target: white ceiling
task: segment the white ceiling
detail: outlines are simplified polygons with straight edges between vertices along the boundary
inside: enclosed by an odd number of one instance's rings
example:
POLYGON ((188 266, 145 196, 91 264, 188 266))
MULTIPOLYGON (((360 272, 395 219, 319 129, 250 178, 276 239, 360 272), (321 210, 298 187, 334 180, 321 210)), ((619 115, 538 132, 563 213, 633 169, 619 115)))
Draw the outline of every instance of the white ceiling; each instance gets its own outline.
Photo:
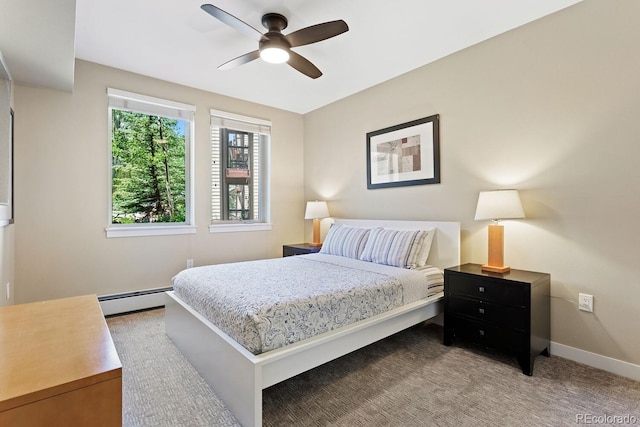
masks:
POLYGON ((76 0, 0 0, 0 49, 13 79, 22 84, 68 91, 73 90, 74 66, 74 45, 76 13, 76 0))
POLYGON ((73 84, 73 57, 197 88, 299 113, 305 113, 434 61, 445 56, 576 3, 582 0, 373 0, 244 0, 14 0, 3 0, 0 4, 0 48, 15 80, 21 83, 70 91, 73 84), (221 71, 216 68, 226 61, 258 48, 255 41, 215 19, 199 8, 206 1, 239 18, 262 32, 261 17, 266 12, 276 12, 285 15, 290 22, 285 34, 313 24, 339 19, 345 20, 350 28, 348 32, 328 40, 294 49, 318 67, 325 74, 314 81, 285 64, 275 65, 256 60, 231 70, 221 71))

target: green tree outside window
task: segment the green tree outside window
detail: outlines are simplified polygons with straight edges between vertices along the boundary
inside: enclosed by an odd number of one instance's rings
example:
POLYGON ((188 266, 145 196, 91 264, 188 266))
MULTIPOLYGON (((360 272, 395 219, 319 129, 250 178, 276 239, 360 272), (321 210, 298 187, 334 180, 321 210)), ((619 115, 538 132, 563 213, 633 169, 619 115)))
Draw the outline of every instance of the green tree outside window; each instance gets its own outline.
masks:
POLYGON ((112 109, 112 224, 141 223, 183 223, 186 219, 185 181, 186 177, 185 140, 185 128, 189 122, 153 115, 112 109))

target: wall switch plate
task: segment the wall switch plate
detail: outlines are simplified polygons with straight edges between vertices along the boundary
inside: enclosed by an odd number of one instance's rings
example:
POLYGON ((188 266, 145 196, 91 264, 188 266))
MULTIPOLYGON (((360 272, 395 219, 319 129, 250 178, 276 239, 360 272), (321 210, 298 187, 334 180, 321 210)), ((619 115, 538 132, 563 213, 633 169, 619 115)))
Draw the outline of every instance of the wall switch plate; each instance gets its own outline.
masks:
POLYGON ((194 264, 194 263, 193 259, 187 259, 187 268, 193 268, 194 264))
POLYGON ((578 304, 579 310, 590 312, 593 312, 593 295, 579 293, 579 302, 578 304))
POLYGON ((11 288, 10 283, 7 283, 6 286, 6 299, 9 300, 10 300, 11 294, 11 288))

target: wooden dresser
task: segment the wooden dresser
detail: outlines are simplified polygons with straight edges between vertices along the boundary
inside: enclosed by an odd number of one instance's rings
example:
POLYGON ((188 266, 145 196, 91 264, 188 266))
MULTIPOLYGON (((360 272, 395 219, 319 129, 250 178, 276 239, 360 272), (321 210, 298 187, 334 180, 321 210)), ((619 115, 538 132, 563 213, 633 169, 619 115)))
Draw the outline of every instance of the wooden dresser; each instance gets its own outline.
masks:
POLYGON ((122 367, 96 296, 92 295, 11 306, 0 308, 0 426, 122 426, 122 367))
POLYGON ((479 264, 466 264, 445 269, 444 334, 444 345, 451 345, 455 337, 466 338, 483 345, 507 351, 515 354, 524 374, 532 376, 534 360, 539 354, 549 355, 550 335, 550 274, 511 269, 508 273, 498 273, 484 272, 479 264))

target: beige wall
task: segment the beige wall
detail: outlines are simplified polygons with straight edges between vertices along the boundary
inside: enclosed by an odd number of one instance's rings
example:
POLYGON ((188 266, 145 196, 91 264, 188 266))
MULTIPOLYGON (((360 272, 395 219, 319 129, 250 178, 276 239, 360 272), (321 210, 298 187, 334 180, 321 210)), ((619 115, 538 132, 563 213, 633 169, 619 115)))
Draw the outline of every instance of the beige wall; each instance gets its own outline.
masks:
MULTIPOLYGON (((14 225, 10 224, 0 228, 0 307, 14 304, 15 299, 14 292, 15 250, 14 225), (9 288, 9 294, 7 294, 7 285, 9 288)), ((10 104, 13 109, 13 89, 15 85, 11 84, 10 104)))
POLYGON ((452 220, 462 222, 462 262, 486 263, 486 236, 488 221, 473 221, 478 191, 500 188, 519 188, 528 219, 505 222, 506 263, 515 268, 549 272, 552 278, 552 341, 636 364, 640 363, 640 342, 638 338, 640 287, 640 166, 640 57, 637 50, 640 43, 640 3, 633 0, 604 1, 590 0, 450 56, 439 61, 305 115, 305 198, 327 199, 333 216, 346 217, 452 220), (440 114, 442 184, 388 189, 366 190, 365 133, 434 114, 440 114), (579 291, 595 295, 595 310, 593 314, 578 311, 576 304, 579 291))
POLYGON ((9 225, 0 228, 0 307, 13 304, 15 299, 14 296, 14 267, 15 269, 14 256, 15 253, 14 248, 14 225, 9 225), (7 284, 10 288, 10 292, 7 296, 6 289, 7 284))
POLYGON ((303 119, 300 115, 181 86, 82 61, 76 61, 75 86, 73 94, 15 85, 16 161, 16 193, 15 250, 16 302, 20 303, 85 294, 101 295, 170 285, 171 277, 186 266, 186 259, 193 258, 196 265, 281 256, 282 244, 300 241, 304 234, 303 163, 303 119), (195 211, 197 234, 189 235, 106 239, 104 230, 108 223, 109 181, 107 87, 129 91, 189 104, 196 105, 195 168, 195 211), (210 179, 209 112, 210 108, 271 120, 273 124, 271 149, 272 167, 271 186, 273 231, 211 234, 208 230, 210 215, 210 179))

